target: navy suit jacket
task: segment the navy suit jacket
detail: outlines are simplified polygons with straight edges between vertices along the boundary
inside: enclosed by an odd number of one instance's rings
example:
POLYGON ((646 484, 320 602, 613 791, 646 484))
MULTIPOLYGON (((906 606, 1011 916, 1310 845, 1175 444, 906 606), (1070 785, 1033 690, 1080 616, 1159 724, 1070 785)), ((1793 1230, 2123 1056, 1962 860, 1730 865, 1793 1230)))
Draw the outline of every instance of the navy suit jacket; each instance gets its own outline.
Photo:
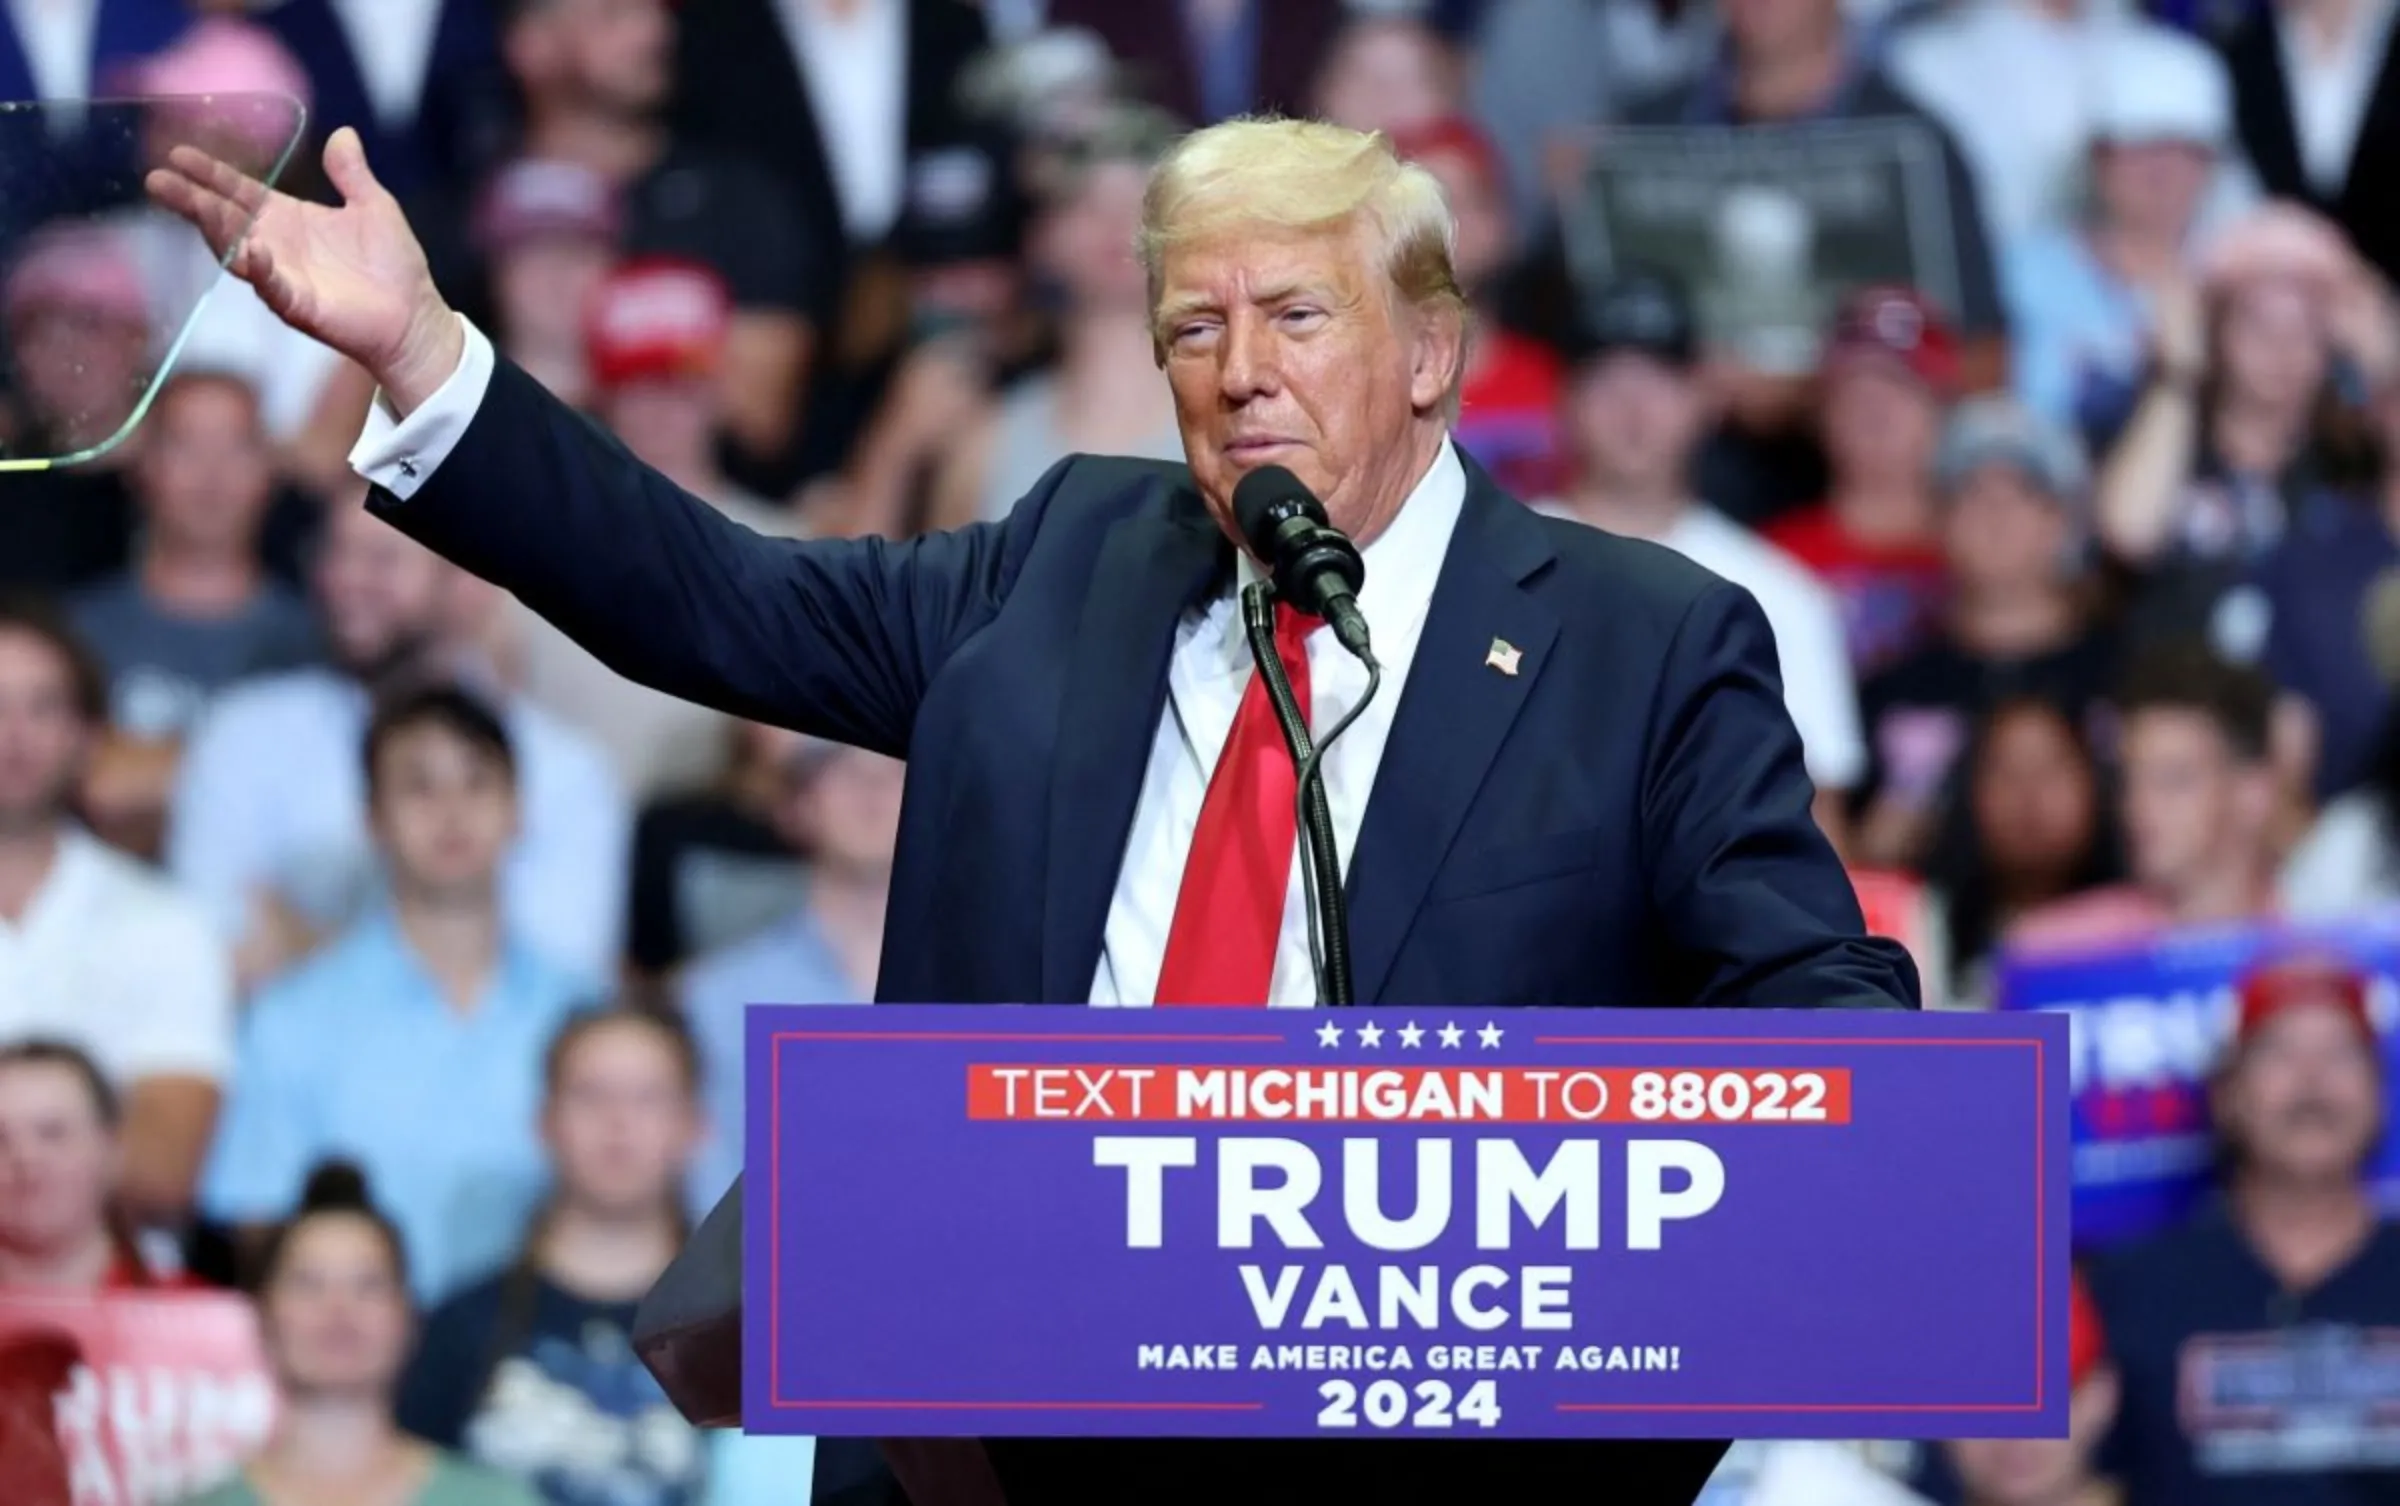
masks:
MULTIPOLYGON (((629 679, 728 711, 906 758, 908 781, 877 996, 886 1002, 1086 1001, 1183 612, 1231 582, 1232 552, 1181 466, 1086 457, 1061 460, 1004 521, 911 540, 767 540, 682 494, 504 360, 460 445, 408 502, 380 493, 372 505, 399 528, 520 597, 629 679)), ((1901 948, 1865 934, 1851 885, 1810 815, 1811 795, 1766 619, 1750 595, 1665 549, 1530 512, 1470 465, 1467 496, 1433 598, 1399 704, 1348 873, 1356 997, 1364 1004, 1914 1007, 1918 980, 1901 948), (1486 665, 1495 638, 1520 650, 1516 675, 1486 665)))

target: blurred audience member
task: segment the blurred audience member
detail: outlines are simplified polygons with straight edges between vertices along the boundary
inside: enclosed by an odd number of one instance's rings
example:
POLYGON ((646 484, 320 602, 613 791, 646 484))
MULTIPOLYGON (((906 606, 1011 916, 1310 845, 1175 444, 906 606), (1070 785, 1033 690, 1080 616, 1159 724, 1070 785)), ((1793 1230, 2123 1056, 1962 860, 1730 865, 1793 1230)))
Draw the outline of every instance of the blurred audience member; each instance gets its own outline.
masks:
POLYGON ((783 1003, 852 1003, 874 997, 903 784, 903 765, 880 754, 811 739, 787 755, 777 819, 789 843, 810 855, 809 883, 801 907, 772 927, 692 964, 678 988, 683 1017, 690 1021, 708 1074, 705 1101, 713 1129, 695 1172, 693 1191, 702 1207, 712 1204, 739 1172, 745 1139, 743 1021, 746 1005, 770 998, 783 1003))
POLYGON ((2231 10, 2236 20, 2223 44, 2233 84, 2235 115, 2243 147, 2267 194, 2309 205, 2337 222, 2384 277, 2400 281, 2400 226, 2388 209, 2400 182, 2400 57, 2390 0, 2269 0, 2231 10))
POLYGON ((363 743, 370 813, 391 902, 264 990, 249 1007, 225 1122, 212 1150, 202 1196, 209 1217, 245 1230, 287 1215, 311 1166, 336 1153, 356 1160, 387 1193, 414 1258, 418 1296, 430 1300, 500 1263, 539 1196, 544 1168, 536 1130, 542 1050, 562 1019, 591 995, 584 981, 544 957, 505 916, 499 892, 499 863, 519 823, 518 769, 503 723, 478 699, 440 687, 397 698, 378 711, 363 743))
MULTIPOLYGON (((464 576, 369 514, 351 497, 330 506, 314 575, 332 664, 256 679, 217 696, 184 749, 170 815, 166 857, 179 882, 207 905, 222 934, 237 942, 247 983, 277 972, 360 913, 378 887, 359 751, 375 697, 390 687, 430 677, 489 683, 491 670, 450 609, 464 576)), ((598 745, 520 696, 507 700, 506 717, 523 773, 523 833, 509 850, 504 889, 511 926, 542 952, 596 980, 613 976, 619 942, 631 810, 598 745)))
POLYGON ((498 348, 563 402, 583 407, 595 396, 589 363, 587 313, 618 257, 624 228, 615 188, 604 173, 576 161, 523 157, 500 168, 485 184, 470 227, 474 247, 484 259, 498 348))
POLYGON ((182 1503, 190 1506, 540 1506, 536 1497, 515 1480, 404 1435, 394 1421, 394 1401, 411 1336, 410 1260, 399 1228, 369 1202, 358 1172, 346 1165, 322 1167, 310 1176, 293 1215, 268 1240, 259 1265, 257 1298, 263 1342, 281 1394, 275 1428, 264 1448, 232 1477, 182 1503))
POLYGON ((1949 419, 1935 467, 1948 591, 1932 640, 1867 681, 1861 695, 1873 769, 1858 847, 1868 863, 1911 868, 1921 861, 1952 765, 1978 717, 2003 700, 2034 694, 2055 702, 2080 724, 2109 688, 2116 672, 2114 639, 2094 628, 2088 568, 2088 481, 2083 456, 2070 435, 2051 428, 2005 397, 1989 396, 1965 402, 1949 419))
POLYGON ((232 1055, 233 983, 231 959, 196 907, 152 872, 98 841, 71 819, 71 794, 105 718, 104 680, 59 616, 38 602, 0 604, 0 1040, 41 1035, 70 1041, 94 1056, 125 1103, 123 1190, 129 1207, 145 1218, 173 1218, 187 1208, 232 1055))
MULTIPOLYGON (((1805 125, 1809 122, 1886 122, 1938 157, 1950 242, 1955 251, 1958 306, 1939 309, 1939 318, 1959 332, 1948 356, 1961 392, 2001 385, 2006 371, 2006 325, 1980 191, 1956 140, 1881 71, 1869 42, 1843 16, 1843 0, 1726 0, 1718 9, 1726 26, 1726 60, 1687 84, 1632 109, 1629 125, 1805 125)), ((1725 394, 1728 431, 1712 461, 1724 474, 1708 477, 1711 500, 1748 524, 1806 502, 1807 469, 1792 450, 1811 413, 1806 371, 1754 353, 1729 358, 1715 377, 1725 394)))
POLYGON ((2224 1196, 2182 1227, 2103 1257, 2092 1269, 2093 1289, 2123 1393, 2112 1453, 2130 1506, 2295 1506, 2387 1499, 2400 1489, 2394 1418, 2400 1414, 2400 1233, 2374 1209, 2362 1176, 2385 1125, 2383 1066, 2363 976, 2340 959, 2295 956, 2271 961, 2241 983, 2235 1038, 2212 1086, 2212 1115, 2222 1150, 2224 1196))
POLYGON ((2107 1355, 2101 1320, 2081 1277, 2071 1286, 2068 1355, 2068 1435, 2063 1439, 2033 1438, 1955 1441, 1946 1445, 1949 1461, 1963 1486, 1958 1506, 2120 1506, 2118 1488, 2099 1474, 2097 1456, 2119 1412, 2120 1380, 2107 1355))
MULTIPOLYGON (((164 209, 143 203, 111 222, 139 264, 149 303, 153 355, 162 358, 174 349, 178 368, 204 367, 241 374, 258 392, 264 427, 278 445, 297 439, 317 416, 340 357, 276 319, 248 283, 228 275, 192 227, 164 209)), ((160 167, 177 146, 198 146, 263 177, 284 162, 287 154, 305 164, 303 130, 312 102, 310 81, 300 65, 265 26, 233 15, 203 16, 174 46, 132 69, 120 88, 143 99, 143 165, 160 167)))
POLYGON ((1056 162, 1032 228, 1029 271, 1059 305, 1056 364, 1009 384, 989 411, 964 431, 942 436, 948 447, 935 476, 933 527, 1002 518, 1064 455, 1087 453, 1181 461, 1184 452, 1169 388, 1159 379, 1146 276, 1135 253, 1149 168, 1173 138, 1173 124, 1155 111, 1126 109, 1101 123, 1056 162))
MULTIPOLYGON (((780 456, 793 438, 812 342, 812 317, 830 301, 787 189, 757 164, 669 130, 665 114, 674 91, 677 14, 664 0, 507 0, 500 8, 501 53, 524 103, 521 155, 544 161, 572 162, 603 175, 617 190, 628 254, 673 256, 703 263, 727 280, 737 309, 722 375, 728 436, 742 453, 764 462, 780 456)), ((452 220, 449 255, 459 254, 457 210, 427 216, 452 220)), ((456 267, 450 279, 469 281, 456 267)))
POLYGON ((82 591, 72 602, 75 625, 109 674, 110 723, 84 786, 85 814, 113 840, 147 856, 157 852, 180 746, 208 699, 246 674, 305 663, 316 656, 316 630, 306 602, 269 574, 261 551, 262 530, 277 494, 273 458, 255 389, 243 375, 202 369, 177 371, 154 399, 129 475, 143 522, 130 570, 82 591))
POLYGON ((1499 159, 1481 129, 1464 116, 1450 116, 1402 133, 1394 143, 1400 155, 1423 166, 1438 180, 1456 223, 1452 268, 1469 300, 1471 324, 1459 414, 1451 438, 1513 495, 1533 498, 1555 489, 1562 482, 1559 419, 1561 376, 1555 351, 1498 323, 1499 291, 1514 254, 1514 234, 1499 159))
POLYGON ((1838 839, 1844 832, 1847 796, 1864 775, 1866 756, 1838 610, 1830 592, 1791 557, 1692 497, 1688 465, 1708 415, 1695 368, 1699 349, 1692 310, 1681 285, 1665 274, 1638 271, 1597 292, 1567 345, 1575 364, 1567 380, 1566 426, 1574 471, 1558 499, 1534 503, 1539 510, 1665 545, 1752 593, 1774 633, 1787 706, 1801 734, 1821 825, 1838 839))
POLYGON ((1119 0, 1047 0, 1047 25, 1082 27, 1098 34, 1130 72, 1145 82, 1150 101, 1199 127, 1244 114, 1268 113, 1296 116, 1308 114, 1311 87, 1344 19, 1344 0, 1175 0, 1150 5, 1125 5, 1119 0))
POLYGON ((1384 14, 1367 11, 1355 14, 1338 29, 1313 84, 1310 116, 1350 128, 1394 135, 1420 131, 1454 115, 1464 105, 1461 63, 1447 41, 1420 17, 1403 11, 1384 14))
POLYGON ((2102 886, 2118 876, 2102 771, 2084 731, 2050 700, 2017 697, 1992 706, 1959 761, 1958 789, 1925 865, 1947 977, 1932 981, 1953 1006, 1984 1007, 1992 1001, 1990 972, 1995 945, 2019 920, 2069 896, 2102 886))
POLYGON ((2139 405, 2100 469, 2097 494, 2100 535, 2121 562, 2150 574, 2140 607, 2140 631, 2159 637, 2205 631, 2220 596, 2252 561, 2281 538, 2292 511, 2315 490, 2349 480, 2350 458, 2332 421, 2342 404, 2341 373, 2371 392, 2389 381, 2400 361, 2389 298, 2375 275, 2342 244, 2335 230, 2274 205, 2228 233, 2214 248, 2201 283, 2163 291, 2154 312, 2152 367, 2139 405))
POLYGON ((2151 354, 2154 305, 2194 272, 2197 225, 2232 138, 2231 105, 2221 64, 2178 41, 2132 67, 2102 75, 2089 126, 2084 210, 2075 223, 2040 227, 2004 245, 2003 271, 2014 336, 2010 367, 2015 392, 2035 411, 2099 444, 2114 436, 2132 414, 2151 354))
POLYGON ((498 47, 490 0, 279 0, 259 15, 304 67, 311 81, 321 130, 356 129, 379 181, 402 199, 413 198, 433 182, 467 176, 494 121, 498 47))
MULTIPOLYGON (((598 418, 634 455, 738 523, 761 533, 788 537, 800 531, 796 513, 763 501, 729 481, 718 467, 716 440, 723 408, 719 382, 731 311, 723 281, 703 266, 660 259, 629 264, 604 281, 590 305, 586 336, 598 418)), ((637 801, 663 790, 705 787, 721 770, 726 739, 722 714, 630 682, 569 640, 531 608, 511 598, 503 609, 518 690, 576 728, 588 729, 612 757, 618 776, 637 801)))
POLYGON ((74 220, 47 227, 20 247, 0 292, 0 322, 5 324, 11 391, 16 404, 8 453, 39 457, 74 456, 119 437, 132 420, 150 374, 151 310, 140 269, 122 235, 114 228, 74 220))
POLYGON ((2212 621, 2221 649, 2238 657, 2254 657, 2305 715, 2315 799, 2331 800, 2373 773, 2379 733, 2392 700, 2390 678, 2377 664, 2383 652, 2377 636, 2400 641, 2400 614, 2375 609, 2400 567, 2400 384, 2387 382, 2374 402, 2380 478, 2360 495, 2323 490, 2305 497, 2282 539, 2250 568, 2243 586, 2221 598, 2212 621))
MULTIPOLYGON (((1828 497, 1818 506, 1785 516, 1766 529, 1767 537, 1803 562, 1833 589, 1841 605, 1848 652, 1862 677, 1891 664, 1924 642, 1938 619, 1946 579, 1934 469, 1946 408, 1960 388, 1960 352, 1951 328, 1927 302, 1908 290, 1871 286, 1850 296, 1837 315, 1823 363, 1822 439, 1830 470, 1828 497)), ((1743 0, 1747 3, 1800 3, 1796 0, 1743 0)))
POLYGON ((0 1046, 0 1292, 36 1290, 55 1293, 187 1285, 179 1274, 153 1272, 116 1204, 126 1160, 119 1097, 87 1053, 59 1040, 29 1039, 0 1046))
POLYGON ((789 914, 806 887, 799 855, 777 825, 787 779, 786 764, 803 737, 785 729, 747 721, 731 724, 725 772, 715 788, 698 794, 672 795, 645 807, 637 821, 633 849, 627 955, 628 971, 642 983, 657 983, 690 958, 727 947, 789 914))
MULTIPOLYGON (((2360 621, 2382 712, 2364 765, 2353 787, 2327 803, 2286 861, 2281 880, 2283 901, 2294 916, 2314 920, 2338 919, 2400 903, 2400 708, 2391 688, 2400 684, 2400 573, 2387 569, 2360 602, 2352 602, 2354 631, 2360 621)), ((2341 575, 2327 582, 2330 590, 2340 590, 2341 575)))
POLYGON ((398 1421, 409 1433, 525 1482, 550 1506, 703 1506, 706 1436, 682 1420, 630 1344, 636 1307, 689 1234, 681 1173, 705 1130, 698 1105, 700 1063, 689 1034, 674 1015, 609 1008, 571 1016, 550 1042, 544 1062, 540 1127, 554 1175, 550 1193, 512 1262, 450 1296, 428 1316, 399 1394, 398 1421))
POLYGON ((2085 189, 2090 149, 2127 105, 2205 112, 2223 126, 2231 92, 2222 60, 2198 40, 2138 12, 2097 0, 1967 0, 1899 31, 1891 43, 1889 65, 1896 81, 1936 113, 1956 135, 1975 172, 1995 241, 2003 247, 2023 236, 2063 227, 2085 189))
POLYGON ((1518 222, 1534 226, 1552 213, 1564 184, 1562 169, 1576 165, 1604 126, 1633 102, 1655 97, 1688 82, 1714 61, 1723 40, 1717 6, 1658 0, 1487 0, 1476 28, 1471 82, 1473 115, 1489 133, 1506 167, 1505 185, 1518 222))
POLYGON ((2277 781, 2270 756, 2272 686, 2251 670, 2226 663, 2195 643, 2149 649, 2136 661, 2115 698, 2122 779, 2120 816, 2130 881, 2066 898, 2021 918, 2006 940, 2032 950, 2140 941, 2165 928, 2255 920, 2272 912, 2277 781))

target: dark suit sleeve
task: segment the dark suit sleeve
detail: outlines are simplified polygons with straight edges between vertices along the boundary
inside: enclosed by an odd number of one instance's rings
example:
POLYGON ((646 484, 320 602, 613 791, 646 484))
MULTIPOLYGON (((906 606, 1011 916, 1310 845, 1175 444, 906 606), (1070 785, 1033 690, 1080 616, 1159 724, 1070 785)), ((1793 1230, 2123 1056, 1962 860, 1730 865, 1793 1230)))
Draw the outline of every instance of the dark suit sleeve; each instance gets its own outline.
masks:
POLYGON ((1750 593, 1721 582, 1691 604, 1670 645, 1650 726, 1640 813, 1654 904, 1675 952, 1677 991, 1700 1007, 1920 1007, 1920 988, 1913 962, 1898 944, 1865 935, 1862 916, 1846 873, 1811 816, 1812 786, 1803 766, 1801 742, 1785 708, 1771 628, 1750 593))
POLYGON ((613 670, 653 689, 730 713, 903 757, 923 691, 960 643, 998 612, 1049 499, 1072 462, 1054 468, 1006 521, 901 542, 879 539, 782 540, 758 535, 680 490, 503 358, 478 412, 454 450, 408 501, 378 490, 369 506, 395 526, 466 569, 511 591, 613 670))

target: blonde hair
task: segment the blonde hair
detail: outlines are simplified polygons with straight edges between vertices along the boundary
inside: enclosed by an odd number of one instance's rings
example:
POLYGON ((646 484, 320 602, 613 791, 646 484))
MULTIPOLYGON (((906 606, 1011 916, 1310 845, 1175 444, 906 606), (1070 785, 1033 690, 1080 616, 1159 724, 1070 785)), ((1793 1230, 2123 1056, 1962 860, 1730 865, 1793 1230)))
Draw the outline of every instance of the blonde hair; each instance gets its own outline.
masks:
MULTIPOLYGON (((1173 247, 1240 231, 1332 231, 1362 221, 1377 241, 1377 255, 1393 296, 1408 309, 1461 320, 1462 340, 1445 402, 1454 421, 1466 365, 1463 332, 1467 301, 1454 273, 1455 222, 1436 179, 1421 166, 1400 159, 1383 133, 1362 132, 1318 121, 1244 116, 1192 132, 1177 142, 1155 167, 1145 197, 1137 247, 1154 316, 1164 295, 1164 261, 1173 247)), ((1155 353, 1163 365, 1167 351, 1163 332, 1154 329, 1155 353)))

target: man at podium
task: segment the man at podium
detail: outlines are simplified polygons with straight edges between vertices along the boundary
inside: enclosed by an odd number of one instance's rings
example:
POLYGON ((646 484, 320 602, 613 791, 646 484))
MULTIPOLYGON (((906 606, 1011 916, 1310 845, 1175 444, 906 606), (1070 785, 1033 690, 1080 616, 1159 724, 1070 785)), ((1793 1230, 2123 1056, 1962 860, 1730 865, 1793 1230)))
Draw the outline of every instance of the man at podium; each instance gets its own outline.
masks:
MULTIPOLYGON (((1364 554, 1357 597, 1385 685, 1319 621, 1279 603, 1274 640, 1299 712, 1320 735, 1359 712, 1323 758, 1327 803, 1347 896, 1357 1003, 1914 1008, 1919 985, 1903 951, 1867 935, 1840 863, 1819 830, 1766 619, 1750 595, 1662 548, 1533 514, 1452 446, 1467 321, 1450 260, 1452 221, 1433 179, 1375 137, 1312 122, 1240 120, 1189 135, 1155 169, 1138 249, 1152 290, 1154 353, 1173 392, 1187 465, 1065 456, 1003 521, 913 540, 766 540, 684 494, 546 394, 438 296, 415 237, 347 130, 325 152, 340 207, 304 205, 189 150, 149 181, 153 194, 199 226, 281 317, 363 364, 381 393, 352 458, 386 521, 518 596, 620 673, 674 695, 908 760, 878 996, 882 1002, 1316 1006, 1290 756, 1236 598, 1266 565, 1236 522, 1236 487, 1272 466, 1364 554)), ((1721 1444, 1202 1443, 993 1440, 988 1455, 1010 1506, 1058 1501, 1687 1502, 1714 1466, 1721 1444)), ((693 1344, 664 1359, 688 1409, 719 1416, 738 1390, 738 1259, 709 1244, 739 1221, 722 1208, 658 1297, 693 1344)))

